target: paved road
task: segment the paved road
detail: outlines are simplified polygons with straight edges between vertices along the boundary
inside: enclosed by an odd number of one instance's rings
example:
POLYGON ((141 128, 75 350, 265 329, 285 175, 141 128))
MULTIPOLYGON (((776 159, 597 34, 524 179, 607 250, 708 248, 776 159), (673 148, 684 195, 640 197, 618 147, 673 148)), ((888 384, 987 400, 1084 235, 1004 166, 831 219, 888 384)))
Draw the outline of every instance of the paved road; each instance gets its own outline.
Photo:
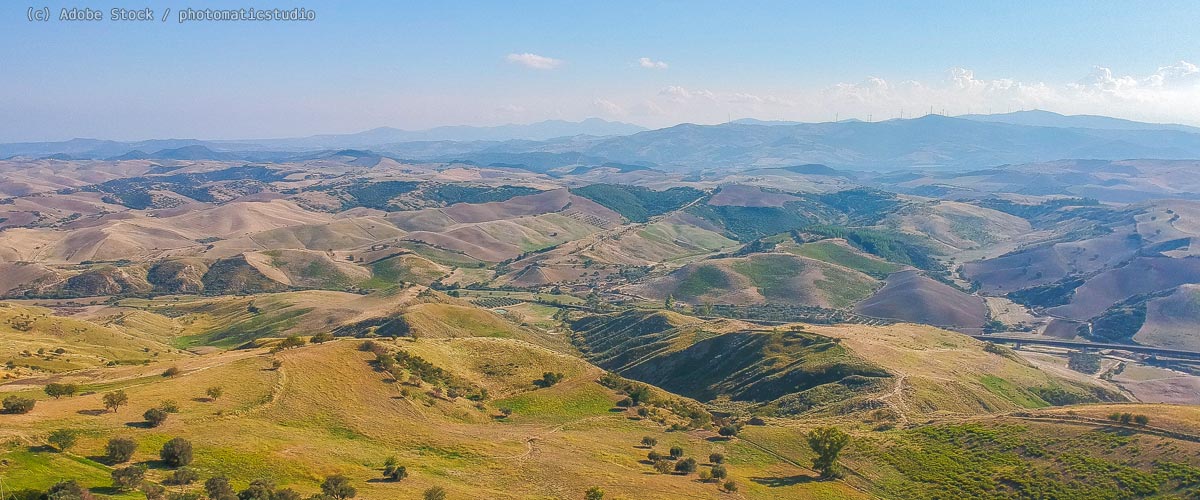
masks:
POLYGON ((1083 349, 1114 349, 1163 356, 1200 360, 1200 352, 1135 345, 1084 342, 1056 339, 1049 339, 996 335, 971 335, 971 337, 981 340, 998 343, 1014 343, 1076 348, 1083 349))

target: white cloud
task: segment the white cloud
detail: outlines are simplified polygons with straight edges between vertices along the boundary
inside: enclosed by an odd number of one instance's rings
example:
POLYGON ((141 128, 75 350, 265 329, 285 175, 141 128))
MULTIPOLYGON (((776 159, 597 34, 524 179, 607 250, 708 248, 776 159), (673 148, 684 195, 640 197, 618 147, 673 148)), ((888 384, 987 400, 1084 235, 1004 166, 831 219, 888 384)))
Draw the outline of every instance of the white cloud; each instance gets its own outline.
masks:
POLYGON ((511 63, 521 65, 532 69, 547 70, 556 68, 563 64, 562 60, 552 58, 531 53, 511 53, 506 56, 506 60, 511 63))
POLYGON ((592 108, 601 114, 612 117, 617 117, 624 116, 628 114, 623 107, 609 100, 601 98, 596 98, 592 104, 592 108))
POLYGON ((648 69, 664 69, 668 68, 668 64, 663 61, 655 61, 648 57, 643 57, 638 60, 640 67, 648 69))

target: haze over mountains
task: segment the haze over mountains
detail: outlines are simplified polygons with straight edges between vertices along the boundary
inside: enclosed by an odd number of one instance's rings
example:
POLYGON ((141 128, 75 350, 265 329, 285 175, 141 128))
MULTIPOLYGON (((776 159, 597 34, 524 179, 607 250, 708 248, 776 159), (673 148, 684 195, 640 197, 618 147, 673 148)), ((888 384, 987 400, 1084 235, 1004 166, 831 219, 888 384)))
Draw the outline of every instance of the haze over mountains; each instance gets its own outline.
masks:
POLYGON ((453 126, 419 131, 379 128, 353 134, 241 141, 157 140, 130 142, 78 139, 61 142, 0 144, 0 157, 56 157, 60 159, 189 159, 277 161, 350 148, 402 159, 442 162, 459 161, 541 169, 577 164, 615 162, 669 170, 740 169, 816 163, 833 167, 863 170, 886 170, 907 167, 973 168, 1064 159, 1120 160, 1137 158, 1182 159, 1200 157, 1200 129, 1183 125, 1145 123, 1092 115, 1067 116, 1044 111, 1024 111, 1012 113, 953 117, 935 115, 870 123, 854 120, 812 123, 744 119, 717 125, 683 124, 656 130, 593 118, 578 122, 548 121, 531 124, 490 127, 453 126))

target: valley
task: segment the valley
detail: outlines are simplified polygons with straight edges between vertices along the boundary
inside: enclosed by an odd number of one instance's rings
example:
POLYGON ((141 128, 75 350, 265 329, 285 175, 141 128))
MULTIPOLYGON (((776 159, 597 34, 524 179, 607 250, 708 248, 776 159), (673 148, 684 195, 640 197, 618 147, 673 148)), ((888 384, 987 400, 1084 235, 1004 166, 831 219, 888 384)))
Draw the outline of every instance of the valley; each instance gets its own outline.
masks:
MULTIPOLYGON (((371 152, 346 150, 281 161, 146 158, 107 160, 16 158, 0 161, 0 221, 0 396, 35 400, 30 412, 0 415, 0 473, 6 494, 24 499, 71 478, 100 498, 141 498, 145 493, 110 487, 113 470, 144 465, 146 481, 180 495, 202 492, 207 477, 226 476, 238 490, 261 478, 310 496, 332 475, 346 476, 362 498, 408 498, 439 486, 452 498, 573 498, 596 486, 615 498, 1003 498, 1055 491, 1058 498, 1134 498, 1126 493, 1176 495, 1199 488, 1197 429, 1189 423, 1199 384, 1196 359, 1170 351, 1200 351, 1193 295, 1200 276, 1191 248, 1199 212, 1186 197, 1145 199, 1094 191, 1028 192, 1029 175, 1060 175, 1056 167, 1014 166, 973 174, 920 173, 909 176, 819 168, 736 170, 723 177, 607 164, 536 168, 525 165, 403 161, 371 152), (821 479, 804 436, 822 426, 835 426, 852 436, 837 480, 821 479), (687 473, 657 473, 647 453, 679 445, 711 476, 710 454, 722 454, 720 482, 687 473), (175 436, 192 442, 197 481, 176 485, 176 468, 159 461, 158 449, 175 436), (137 446, 127 462, 105 458, 108 440, 129 437, 137 446), (66 429, 77 438, 66 450, 46 443, 49 435, 66 429), (1112 412, 1149 416, 1148 425, 1107 419, 1112 412), (384 479, 385 464, 405 466, 405 480, 384 479), (143 423, 143 414, 168 405, 162 424, 143 423), (105 409, 105 396, 121 391, 129 403, 105 409), (73 386, 72 396, 47 397, 52 384, 73 386)), ((1170 170, 1172 162, 1138 161, 1088 169, 1150 177, 1170 170)))

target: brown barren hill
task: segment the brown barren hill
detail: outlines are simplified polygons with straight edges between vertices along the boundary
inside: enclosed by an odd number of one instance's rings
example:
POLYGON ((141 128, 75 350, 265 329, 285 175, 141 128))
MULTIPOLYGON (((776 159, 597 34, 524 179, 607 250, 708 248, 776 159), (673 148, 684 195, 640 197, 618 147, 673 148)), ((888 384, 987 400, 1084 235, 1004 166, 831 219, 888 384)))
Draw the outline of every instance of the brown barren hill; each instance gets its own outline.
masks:
POLYGON ((857 305, 856 311, 864 315, 932 325, 959 330, 979 330, 986 320, 987 309, 982 300, 950 286, 927 277, 914 270, 893 273, 886 281, 886 285, 872 296, 857 305))

